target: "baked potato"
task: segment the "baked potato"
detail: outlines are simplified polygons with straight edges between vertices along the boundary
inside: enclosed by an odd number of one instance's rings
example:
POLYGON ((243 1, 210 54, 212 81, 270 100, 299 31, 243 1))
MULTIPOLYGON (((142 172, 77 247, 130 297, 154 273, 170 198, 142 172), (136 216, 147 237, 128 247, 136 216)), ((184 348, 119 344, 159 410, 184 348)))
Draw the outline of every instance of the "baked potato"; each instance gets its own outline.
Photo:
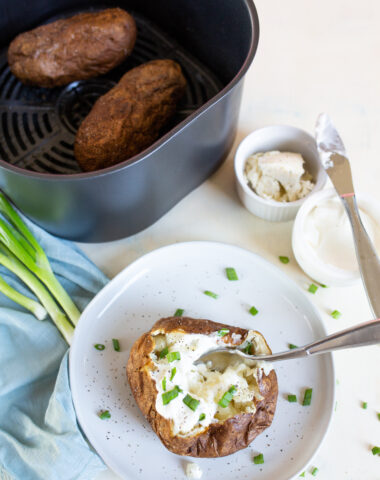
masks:
POLYGON ((127 374, 133 395, 140 409, 166 448, 176 454, 195 457, 219 457, 231 454, 246 447, 265 429, 271 424, 275 412, 278 393, 277 377, 270 365, 264 362, 253 362, 249 365, 228 354, 220 354, 217 360, 195 366, 193 362, 203 353, 220 345, 226 345, 248 351, 252 354, 272 353, 260 332, 230 326, 205 320, 182 317, 163 318, 155 323, 151 330, 140 337, 133 345, 127 365, 127 374))
POLYGON ((119 8, 111 8, 99 12, 78 14, 70 18, 63 19, 41 26, 17 36, 11 43, 8 50, 8 63, 13 74, 26 84, 44 87, 52 87, 65 85, 73 81, 88 79, 105 73, 121 63, 132 51, 135 43, 137 32, 135 21, 131 15, 119 8))
POLYGON ((135 155, 152 144, 158 137, 161 129, 175 112, 178 101, 185 92, 186 82, 179 65, 171 60, 165 59, 151 61, 128 71, 121 79, 116 86, 97 100, 89 114, 83 121, 78 130, 75 141, 74 148, 75 156, 79 164, 84 171, 93 171, 114 165, 135 155))

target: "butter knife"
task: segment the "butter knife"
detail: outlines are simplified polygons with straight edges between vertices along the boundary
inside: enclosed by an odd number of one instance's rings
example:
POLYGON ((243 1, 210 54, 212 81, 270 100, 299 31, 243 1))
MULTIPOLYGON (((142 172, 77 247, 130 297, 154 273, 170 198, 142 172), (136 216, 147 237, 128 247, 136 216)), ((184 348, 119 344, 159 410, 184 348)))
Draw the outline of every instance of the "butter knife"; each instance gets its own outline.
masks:
POLYGON ((346 154, 344 145, 338 133, 327 114, 322 113, 317 120, 315 134, 318 149, 321 161, 336 190, 342 201, 349 218, 351 224, 354 240, 356 253, 360 271, 368 299, 372 309, 375 318, 380 318, 380 260, 360 218, 354 191, 350 164, 346 154))

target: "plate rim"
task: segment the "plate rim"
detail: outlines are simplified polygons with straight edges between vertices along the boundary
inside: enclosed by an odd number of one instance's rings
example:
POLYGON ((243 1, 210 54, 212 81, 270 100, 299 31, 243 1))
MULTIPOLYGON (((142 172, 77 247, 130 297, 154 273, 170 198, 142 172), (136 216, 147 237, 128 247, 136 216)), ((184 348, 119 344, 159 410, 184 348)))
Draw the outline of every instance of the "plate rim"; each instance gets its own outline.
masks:
MULTIPOLYGON (((174 248, 184 248, 198 246, 210 247, 214 245, 218 247, 231 248, 238 250, 245 254, 253 256, 255 260, 260 262, 289 284, 290 288, 303 298, 309 306, 318 320, 319 326, 326 337, 328 334, 325 324, 317 308, 307 297, 305 293, 295 281, 278 267, 257 253, 237 245, 224 242, 196 240, 168 244, 153 250, 142 255, 134 260, 114 276, 92 299, 85 308, 81 314, 77 325, 75 329, 73 339, 69 351, 69 381, 72 397, 73 406, 78 424, 83 432, 86 439, 107 467, 122 478, 127 479, 124 473, 114 464, 113 460, 110 461, 103 458, 103 450, 101 444, 97 441, 90 440, 86 432, 85 423, 78 412, 76 406, 76 398, 79 398, 79 392, 77 392, 75 379, 74 358, 79 335, 77 333, 80 329, 81 320, 94 305, 99 302, 101 297, 107 294, 126 272, 144 262, 149 261, 149 258, 160 254, 164 251, 174 248)), ((336 374, 334 357, 331 351, 323 355, 328 359, 332 382, 331 386, 332 390, 332 401, 329 410, 327 424, 318 445, 303 467, 292 476, 287 479, 278 479, 281 480, 294 480, 311 464, 318 453, 330 429, 334 412, 336 400, 336 374)))

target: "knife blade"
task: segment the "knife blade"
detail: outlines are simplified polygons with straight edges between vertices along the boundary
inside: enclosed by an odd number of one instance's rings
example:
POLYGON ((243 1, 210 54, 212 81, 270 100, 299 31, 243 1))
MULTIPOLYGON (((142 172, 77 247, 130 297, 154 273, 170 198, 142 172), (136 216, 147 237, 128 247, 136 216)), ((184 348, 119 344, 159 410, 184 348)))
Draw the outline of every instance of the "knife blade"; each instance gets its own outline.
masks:
POLYGON ((380 281, 380 260, 372 243, 362 223, 356 201, 352 179, 350 164, 346 154, 344 145, 338 133, 327 114, 324 113, 318 116, 315 132, 315 136, 322 165, 325 169, 342 201, 350 221, 354 239, 355 249, 361 275, 369 303, 376 318, 380 318, 380 291, 377 286, 380 281))

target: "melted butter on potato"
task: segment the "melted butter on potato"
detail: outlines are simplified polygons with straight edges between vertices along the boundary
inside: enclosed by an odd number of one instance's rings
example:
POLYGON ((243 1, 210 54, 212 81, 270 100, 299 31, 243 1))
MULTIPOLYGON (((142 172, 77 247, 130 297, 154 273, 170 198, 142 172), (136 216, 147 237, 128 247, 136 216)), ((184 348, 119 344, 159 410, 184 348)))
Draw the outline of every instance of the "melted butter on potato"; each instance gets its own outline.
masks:
MULTIPOLYGON (((236 339, 226 344, 216 332, 210 335, 196 334, 185 334, 181 332, 173 332, 165 334, 158 331, 153 336, 155 344, 151 357, 155 368, 151 371, 151 375, 155 382, 157 391, 156 408, 157 412, 164 417, 172 420, 173 435, 180 435, 187 436, 196 434, 207 428, 211 423, 223 421, 240 413, 252 413, 256 412, 255 401, 263 400, 258 385, 262 373, 268 374, 273 367, 266 362, 256 362, 251 366, 229 355, 218 354, 217 360, 213 364, 209 362, 195 366, 194 362, 204 353, 221 345, 234 346, 236 339), (177 385, 182 391, 179 395, 164 406, 162 398, 164 377, 166 381, 166 392, 173 390, 177 385), (217 404, 228 389, 234 384, 236 391, 231 402, 224 408, 217 404), (169 352, 179 352, 181 359, 169 363, 166 357, 160 359, 160 353, 167 347, 169 352), (187 394, 200 402, 195 412, 182 401, 187 394), (201 414, 205 415, 204 420, 198 421, 201 414), (170 380, 175 366, 176 370, 174 377, 170 380)), ((263 338, 254 331, 249 331, 245 341, 240 347, 244 348, 250 341, 253 345, 255 354, 265 354, 270 352, 263 338)))

